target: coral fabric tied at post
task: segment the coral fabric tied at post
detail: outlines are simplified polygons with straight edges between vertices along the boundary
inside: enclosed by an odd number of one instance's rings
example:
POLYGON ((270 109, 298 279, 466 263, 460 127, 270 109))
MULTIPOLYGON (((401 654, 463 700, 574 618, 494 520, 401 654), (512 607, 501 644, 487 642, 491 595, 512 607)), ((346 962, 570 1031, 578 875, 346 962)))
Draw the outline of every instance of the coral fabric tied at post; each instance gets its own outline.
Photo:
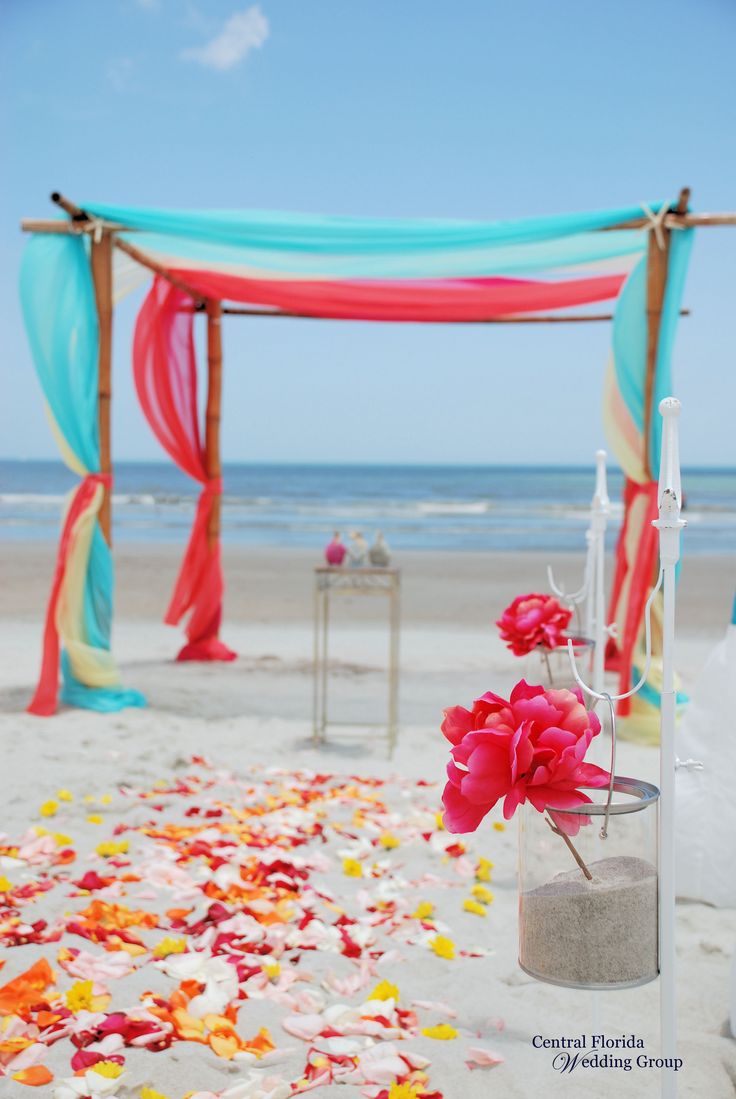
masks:
POLYGON ((210 529, 210 519, 222 493, 222 481, 208 476, 199 424, 197 390, 197 369, 193 333, 193 303, 190 297, 161 278, 156 278, 137 318, 133 354, 134 380, 143 412, 157 439, 179 468, 202 485, 189 542, 165 619, 168 624, 176 625, 189 613, 186 631, 188 642, 178 655, 177 660, 230 661, 237 655, 219 640, 223 595, 223 580, 218 529, 210 529))
POLYGON ((234 660, 237 654, 221 642, 218 636, 222 611, 223 583, 219 537, 212 542, 209 532, 209 525, 213 507, 222 491, 222 482, 219 478, 205 483, 200 495, 189 542, 165 618, 167 624, 178 625, 181 619, 191 611, 186 630, 188 642, 178 654, 177 660, 228 661, 234 660))

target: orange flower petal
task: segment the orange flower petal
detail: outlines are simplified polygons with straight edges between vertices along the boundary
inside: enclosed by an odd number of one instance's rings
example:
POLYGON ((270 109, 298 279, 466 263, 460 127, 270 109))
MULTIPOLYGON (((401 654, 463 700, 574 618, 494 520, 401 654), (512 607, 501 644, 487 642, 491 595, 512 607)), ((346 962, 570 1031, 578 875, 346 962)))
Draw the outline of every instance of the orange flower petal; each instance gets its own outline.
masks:
POLYGON ((55 980, 55 975, 46 959, 42 958, 35 963, 26 971, 5 985, 0 990, 0 1015, 19 1014, 36 1003, 42 998, 42 994, 55 980))
POLYGON ((235 1054, 241 1049, 237 1036, 230 1033, 226 1033, 219 1031, 209 1035, 208 1042, 213 1051, 220 1057, 226 1059, 232 1059, 235 1054))
POLYGON ((35 1065, 19 1071, 11 1076, 15 1081, 29 1086, 36 1087, 46 1085, 52 1081, 54 1077, 50 1070, 46 1067, 42 1065, 35 1065))

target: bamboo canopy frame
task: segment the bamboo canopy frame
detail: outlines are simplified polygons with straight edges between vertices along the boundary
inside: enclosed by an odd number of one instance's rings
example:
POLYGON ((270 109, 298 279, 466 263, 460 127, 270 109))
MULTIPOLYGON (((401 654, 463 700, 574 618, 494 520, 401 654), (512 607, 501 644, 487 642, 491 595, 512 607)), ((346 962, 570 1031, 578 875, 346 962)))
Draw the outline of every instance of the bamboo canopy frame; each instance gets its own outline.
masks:
MULTIPOLYGON (((205 464, 208 477, 214 480, 221 476, 220 433, 222 394, 222 362, 221 321, 223 316, 270 317, 317 319, 310 315, 270 308, 223 307, 221 302, 206 298, 177 274, 169 271, 154 258, 118 234, 136 232, 129 227, 91 215, 59 192, 53 192, 49 198, 69 216, 70 221, 23 219, 21 229, 30 233, 88 233, 91 237, 91 264, 99 324, 98 416, 101 473, 111 475, 111 383, 113 307, 112 292, 112 256, 114 248, 189 296, 194 302, 194 310, 207 315, 207 355, 208 369, 205 437, 205 464)), ((660 322, 666 284, 671 232, 676 229, 712 226, 736 226, 736 213, 690 213, 687 209, 691 189, 683 188, 674 207, 653 218, 644 216, 599 230, 603 232, 651 228, 647 257, 647 350, 645 400, 646 460, 649 464, 649 437, 660 322)), ((613 314, 607 313, 543 313, 491 317, 481 320, 453 322, 477 324, 551 324, 605 322, 613 319, 613 314)), ((111 545, 111 492, 105 486, 105 496, 100 515, 100 525, 107 544, 111 545)), ((214 501, 208 524, 208 541, 211 547, 219 539, 221 503, 219 496, 214 501)), ((681 310, 681 315, 689 315, 689 310, 681 310)))

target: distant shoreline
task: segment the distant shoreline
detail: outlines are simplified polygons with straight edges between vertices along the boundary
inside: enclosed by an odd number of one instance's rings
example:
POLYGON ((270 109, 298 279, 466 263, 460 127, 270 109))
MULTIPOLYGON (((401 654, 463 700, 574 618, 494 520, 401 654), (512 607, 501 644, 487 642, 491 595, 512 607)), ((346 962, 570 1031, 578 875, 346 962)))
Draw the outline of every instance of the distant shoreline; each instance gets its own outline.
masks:
MULTIPOLYGON (((432 463, 428 462, 311 460, 300 461, 270 460, 250 460, 234 461, 222 460, 223 469, 334 469, 419 470, 441 470, 472 471, 476 470, 533 472, 538 471, 580 473, 593 470, 593 463, 477 463, 452 462, 432 463)), ((60 458, 17 458, 0 456, 0 471, 3 465, 27 466, 31 465, 66 468, 60 458)), ((149 459, 115 459, 114 467, 133 467, 137 468, 154 467, 177 471, 173 463, 163 458, 149 459)), ((736 465, 691 464, 682 466, 682 474, 695 473, 736 474, 736 465)), ((613 461, 607 464, 608 473, 620 473, 620 467, 613 461)), ((76 475, 67 470, 71 479, 76 475)))

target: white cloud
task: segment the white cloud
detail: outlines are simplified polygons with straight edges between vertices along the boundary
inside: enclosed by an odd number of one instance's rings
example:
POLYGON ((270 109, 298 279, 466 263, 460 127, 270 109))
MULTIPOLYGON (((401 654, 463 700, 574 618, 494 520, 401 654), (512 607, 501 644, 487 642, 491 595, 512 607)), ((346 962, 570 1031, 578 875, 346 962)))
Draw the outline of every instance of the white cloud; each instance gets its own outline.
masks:
POLYGON ((234 13, 226 22, 220 32, 202 47, 189 49, 182 52, 182 58, 195 61, 205 66, 221 71, 228 70, 244 60, 252 50, 262 47, 269 35, 269 24, 259 5, 254 5, 244 11, 234 13))
POLYGON ((107 79, 115 90, 120 93, 124 92, 130 89, 132 85, 132 80, 134 73, 134 60, 128 56, 108 61, 106 72, 107 79))

